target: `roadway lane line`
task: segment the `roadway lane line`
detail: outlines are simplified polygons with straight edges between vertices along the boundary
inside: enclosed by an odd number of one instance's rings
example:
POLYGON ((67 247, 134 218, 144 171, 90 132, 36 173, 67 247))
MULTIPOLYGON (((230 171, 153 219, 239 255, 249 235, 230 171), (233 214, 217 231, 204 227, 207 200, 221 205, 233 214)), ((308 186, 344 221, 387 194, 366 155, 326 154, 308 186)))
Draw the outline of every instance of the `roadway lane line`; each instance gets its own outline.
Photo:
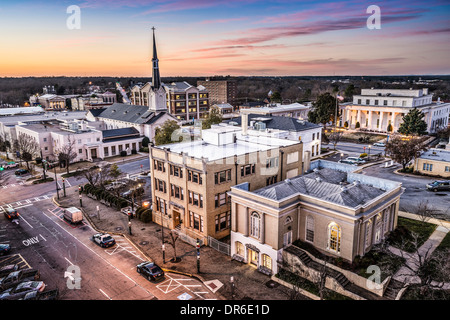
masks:
POLYGON ((33 229, 34 227, 29 223, 27 223, 29 222, 25 220, 22 215, 19 215, 19 219, 20 218, 26 223, 33 229))
POLYGON ((84 243, 60 225, 51 219, 52 218, 48 216, 43 212, 42 212, 45 217, 46 217, 61 229, 64 231, 92 253, 93 254, 102 260, 111 267, 121 274, 126 278, 144 291, 149 295, 153 297, 155 297, 155 295, 143 287, 138 283, 111 263, 96 252, 91 248, 84 243))
POLYGON ((102 294, 110 300, 112 300, 102 289, 98 289, 102 294))
POLYGON ((73 263, 65 257, 63 258, 71 265, 73 265, 73 263))

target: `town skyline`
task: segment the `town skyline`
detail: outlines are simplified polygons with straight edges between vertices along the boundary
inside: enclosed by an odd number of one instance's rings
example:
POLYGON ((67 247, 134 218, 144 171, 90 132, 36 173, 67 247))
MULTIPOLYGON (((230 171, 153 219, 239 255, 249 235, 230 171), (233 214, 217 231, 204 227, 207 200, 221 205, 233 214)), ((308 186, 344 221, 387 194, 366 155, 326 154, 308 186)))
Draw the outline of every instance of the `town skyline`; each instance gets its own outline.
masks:
POLYGON ((23 0, 0 5, 0 24, 7 33, 3 36, 4 48, 0 65, 0 75, 4 77, 49 76, 128 76, 142 77, 151 75, 151 28, 155 26, 161 72, 161 77, 230 75, 235 76, 288 76, 439 75, 450 74, 447 61, 449 24, 446 18, 450 10, 450 5, 444 1, 414 2, 394 1, 373 3, 368 1, 321 1, 317 2, 299 1, 217 1, 213 3, 199 0, 177 1, 34 1, 23 0), (368 29, 367 21, 371 15, 367 10, 373 4, 380 8, 380 29, 368 29), (67 9, 75 5, 80 9, 79 28, 71 29, 67 26, 72 16, 67 9))

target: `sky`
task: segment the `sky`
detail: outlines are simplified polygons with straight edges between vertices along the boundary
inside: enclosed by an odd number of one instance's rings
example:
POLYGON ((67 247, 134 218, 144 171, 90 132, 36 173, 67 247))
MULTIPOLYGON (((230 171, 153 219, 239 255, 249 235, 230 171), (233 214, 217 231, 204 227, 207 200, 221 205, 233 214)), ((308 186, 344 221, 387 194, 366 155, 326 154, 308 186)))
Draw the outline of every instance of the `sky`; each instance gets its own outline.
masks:
POLYGON ((450 0, 333 1, 321 0, 312 1, 276 0, 268 1, 246 0, 70 0, 58 1, 28 0, 0 0, 0 77, 45 76, 90 76, 151 77, 152 27, 155 27, 161 77, 183 76, 204 77, 219 75, 244 76, 313 76, 450 74, 450 18, 450 0), (378 12, 367 9, 373 5, 379 6, 379 19, 373 16, 378 12), (379 22, 379 28, 368 28, 368 22, 379 22), (68 10, 74 6, 80 12, 68 10))

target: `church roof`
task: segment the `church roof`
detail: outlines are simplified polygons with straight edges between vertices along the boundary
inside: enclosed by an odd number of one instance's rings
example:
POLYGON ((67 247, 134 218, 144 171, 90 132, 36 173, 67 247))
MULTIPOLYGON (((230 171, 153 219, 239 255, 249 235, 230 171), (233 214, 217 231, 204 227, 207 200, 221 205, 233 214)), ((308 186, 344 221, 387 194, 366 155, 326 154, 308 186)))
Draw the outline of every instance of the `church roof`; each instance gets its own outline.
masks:
POLYGON ((150 124, 155 121, 153 118, 158 116, 159 119, 161 113, 166 113, 162 112, 157 113, 151 110, 146 106, 126 104, 120 103, 114 103, 114 104, 104 109, 97 117, 103 118, 138 124, 150 124))

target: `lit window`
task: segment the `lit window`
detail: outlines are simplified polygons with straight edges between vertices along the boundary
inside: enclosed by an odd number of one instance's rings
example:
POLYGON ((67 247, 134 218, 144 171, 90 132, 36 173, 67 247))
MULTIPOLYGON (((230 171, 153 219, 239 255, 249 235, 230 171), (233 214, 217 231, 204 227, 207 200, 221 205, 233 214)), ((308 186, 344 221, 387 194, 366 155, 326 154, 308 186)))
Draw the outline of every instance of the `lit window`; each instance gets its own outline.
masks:
POLYGON ((341 228, 335 223, 331 223, 328 227, 328 249, 337 253, 341 252, 340 251, 341 232, 341 228))
POLYGON ((250 235, 254 237, 259 239, 260 235, 260 216, 258 213, 254 212, 251 214, 250 225, 250 235))

